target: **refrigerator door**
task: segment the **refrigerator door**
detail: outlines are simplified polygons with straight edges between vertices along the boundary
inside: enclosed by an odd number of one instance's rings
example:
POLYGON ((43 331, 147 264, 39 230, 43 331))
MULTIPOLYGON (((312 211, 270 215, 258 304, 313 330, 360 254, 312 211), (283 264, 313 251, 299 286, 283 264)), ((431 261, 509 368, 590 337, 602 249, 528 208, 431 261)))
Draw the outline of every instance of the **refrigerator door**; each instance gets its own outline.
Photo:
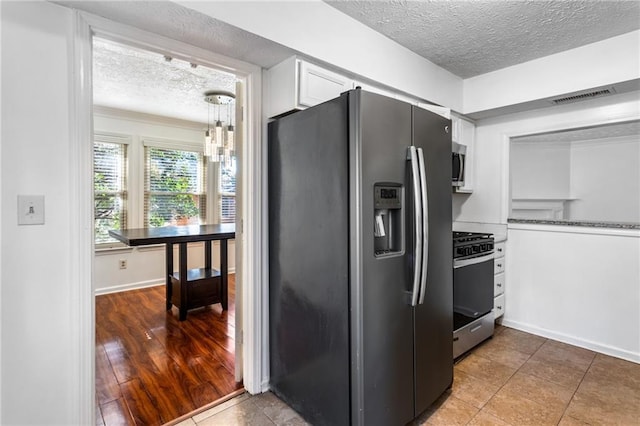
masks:
POLYGON ((349 425, 350 419, 349 242, 348 118, 347 95, 280 119, 269 124, 269 318, 270 386, 271 390, 314 425, 349 425))
POLYGON ((375 94, 355 90, 349 92, 350 120, 351 231, 351 241, 352 371, 352 413, 353 425, 404 425, 414 418, 413 385, 413 311, 408 296, 412 287, 412 264, 407 247, 407 238, 403 235, 403 250, 399 253, 377 258, 374 253, 374 185, 381 182, 402 185, 403 209, 408 210, 409 189, 406 181, 407 169, 410 165, 406 158, 408 148, 411 144, 411 105, 375 94))
POLYGON ((413 107, 413 144, 423 151, 425 175, 428 198, 427 250, 428 254, 425 291, 419 296, 423 303, 416 306, 414 315, 415 349, 415 417, 427 409, 453 382, 452 342, 453 326, 453 294, 452 233, 451 170, 451 138, 447 130, 452 126, 450 120, 417 107, 413 107))

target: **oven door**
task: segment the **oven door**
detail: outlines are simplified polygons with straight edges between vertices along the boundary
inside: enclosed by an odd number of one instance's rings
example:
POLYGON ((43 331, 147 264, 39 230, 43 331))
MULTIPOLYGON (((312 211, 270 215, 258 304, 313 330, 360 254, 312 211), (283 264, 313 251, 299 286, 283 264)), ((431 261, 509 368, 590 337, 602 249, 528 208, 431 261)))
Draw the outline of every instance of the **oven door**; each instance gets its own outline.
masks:
POLYGON ((470 323, 488 313, 492 311, 494 298, 493 280, 494 270, 494 253, 490 253, 467 259, 459 260, 454 258, 454 274, 453 283, 454 295, 453 299, 454 305, 454 331, 470 323))

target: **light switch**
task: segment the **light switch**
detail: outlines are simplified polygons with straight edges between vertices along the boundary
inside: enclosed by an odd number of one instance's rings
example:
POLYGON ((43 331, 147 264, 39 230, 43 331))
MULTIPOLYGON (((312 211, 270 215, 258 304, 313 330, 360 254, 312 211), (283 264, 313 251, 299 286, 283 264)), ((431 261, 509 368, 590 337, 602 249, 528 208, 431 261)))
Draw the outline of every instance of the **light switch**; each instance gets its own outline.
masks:
POLYGON ((18 225, 35 225, 44 224, 44 195, 18 195, 18 225))

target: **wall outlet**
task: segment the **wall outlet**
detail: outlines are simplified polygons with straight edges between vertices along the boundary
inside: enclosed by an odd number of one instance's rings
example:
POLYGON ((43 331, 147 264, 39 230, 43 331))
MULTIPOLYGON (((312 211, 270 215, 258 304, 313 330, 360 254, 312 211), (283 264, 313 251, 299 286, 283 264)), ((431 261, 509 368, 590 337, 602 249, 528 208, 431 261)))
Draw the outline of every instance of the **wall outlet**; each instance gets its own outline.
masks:
POLYGON ((122 269, 126 269, 127 267, 127 260, 125 259, 120 259, 119 262, 119 268, 122 269))

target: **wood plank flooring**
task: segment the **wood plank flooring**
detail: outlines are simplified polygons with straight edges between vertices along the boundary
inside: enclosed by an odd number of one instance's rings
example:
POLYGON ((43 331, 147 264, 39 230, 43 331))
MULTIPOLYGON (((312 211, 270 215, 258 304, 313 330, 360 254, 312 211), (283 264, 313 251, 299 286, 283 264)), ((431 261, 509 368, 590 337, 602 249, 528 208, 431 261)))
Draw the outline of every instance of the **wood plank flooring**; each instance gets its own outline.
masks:
POLYGON ((96 425, 160 425, 175 419, 242 388, 242 383, 235 382, 234 374, 235 328, 235 275, 229 275, 229 311, 222 311, 220 304, 189 311, 186 321, 180 322, 175 306, 170 312, 165 311, 165 290, 163 286, 97 296, 96 303, 96 425))

